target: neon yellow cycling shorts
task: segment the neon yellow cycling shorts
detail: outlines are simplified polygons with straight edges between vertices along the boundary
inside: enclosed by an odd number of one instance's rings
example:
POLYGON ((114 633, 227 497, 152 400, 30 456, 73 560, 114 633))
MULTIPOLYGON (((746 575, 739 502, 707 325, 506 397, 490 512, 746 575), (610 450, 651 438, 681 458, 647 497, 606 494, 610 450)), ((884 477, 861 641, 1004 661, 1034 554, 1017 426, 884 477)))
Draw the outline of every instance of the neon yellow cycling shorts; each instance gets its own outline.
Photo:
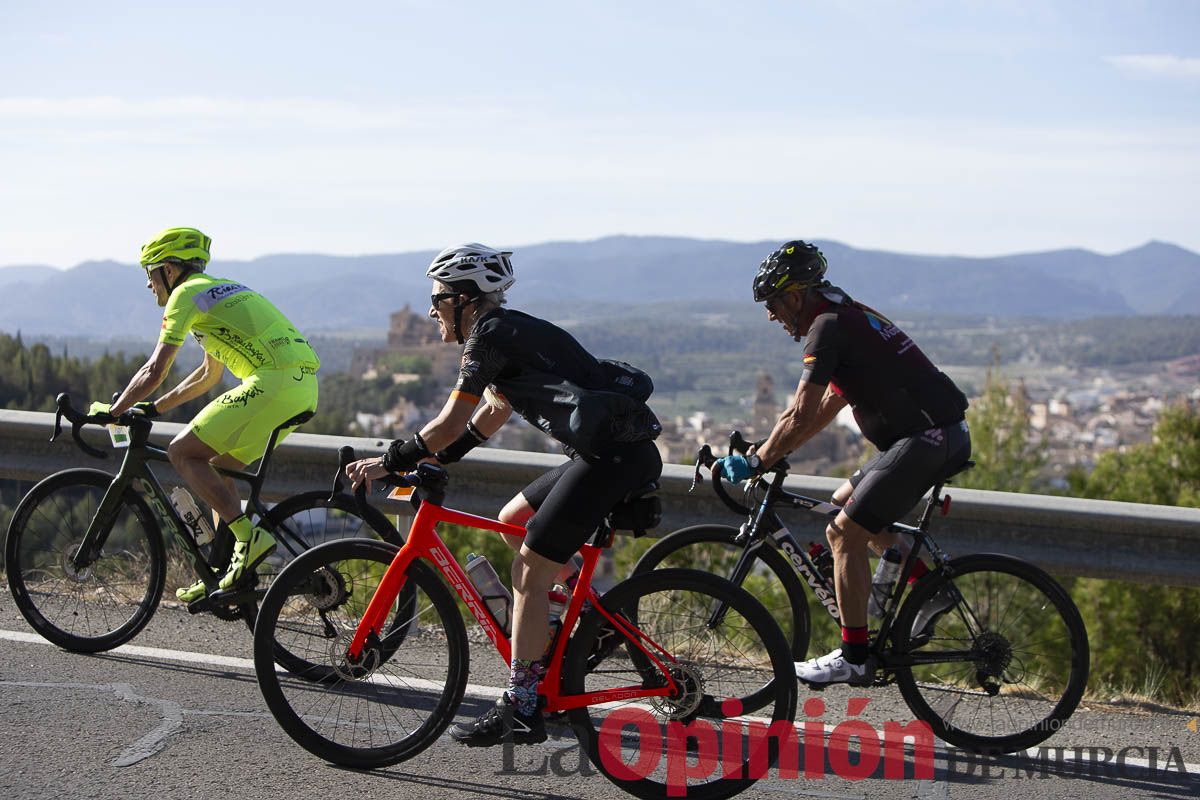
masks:
MULTIPOLYGON (((245 465, 260 459, 274 429, 283 422, 305 411, 316 409, 318 396, 317 371, 304 366, 280 370, 261 370, 251 374, 238 386, 226 392, 203 408, 190 423, 190 431, 219 454, 229 454, 245 465)), ((281 432, 279 442, 293 429, 289 428, 281 432)))

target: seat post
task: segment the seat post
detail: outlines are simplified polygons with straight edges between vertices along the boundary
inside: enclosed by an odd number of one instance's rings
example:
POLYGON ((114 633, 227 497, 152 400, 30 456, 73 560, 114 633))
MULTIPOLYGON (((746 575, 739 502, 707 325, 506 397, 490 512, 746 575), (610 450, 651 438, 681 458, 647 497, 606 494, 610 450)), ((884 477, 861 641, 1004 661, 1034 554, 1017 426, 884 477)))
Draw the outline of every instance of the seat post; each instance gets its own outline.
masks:
POLYGON ((272 432, 260 461, 259 467, 255 472, 255 477, 262 477, 266 472, 270 460, 276 445, 282 427, 277 427, 272 432))
POLYGON ((312 418, 315 412, 310 410, 296 415, 275 427, 270 436, 260 460, 258 469, 250 474, 254 477, 250 482, 251 489, 250 504, 256 505, 269 464, 281 433, 286 428, 298 427, 312 418))
POLYGON ((928 526, 933 514, 933 508, 941 506, 941 493, 944 486, 944 481, 939 481, 934 485, 926 505, 919 519, 917 527, 924 531, 928 529, 928 526))

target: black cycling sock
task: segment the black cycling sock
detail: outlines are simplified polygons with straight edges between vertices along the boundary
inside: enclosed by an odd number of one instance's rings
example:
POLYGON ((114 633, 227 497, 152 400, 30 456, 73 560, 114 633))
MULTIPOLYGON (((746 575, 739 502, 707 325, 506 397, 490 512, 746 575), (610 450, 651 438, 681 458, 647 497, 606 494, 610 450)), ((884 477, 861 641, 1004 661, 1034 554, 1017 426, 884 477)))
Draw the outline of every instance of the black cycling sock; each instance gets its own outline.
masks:
POLYGON ((864 626, 860 627, 843 627, 842 655, 847 663, 859 665, 866 662, 869 652, 868 628, 864 626))

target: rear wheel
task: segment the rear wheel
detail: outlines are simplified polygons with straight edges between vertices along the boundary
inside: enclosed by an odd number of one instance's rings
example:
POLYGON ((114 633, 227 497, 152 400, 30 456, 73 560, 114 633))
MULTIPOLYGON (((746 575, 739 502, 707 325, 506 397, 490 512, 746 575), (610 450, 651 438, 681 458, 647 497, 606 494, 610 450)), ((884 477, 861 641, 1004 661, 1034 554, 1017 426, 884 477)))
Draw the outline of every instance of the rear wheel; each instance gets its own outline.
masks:
POLYGON ((469 658, 465 626, 454 599, 435 572, 418 560, 409 566, 404 587, 412 601, 406 610, 403 592, 385 618, 382 637, 368 641, 359 660, 351 663, 346 656, 348 644, 398 548, 388 544, 359 539, 329 543, 304 553, 282 571, 261 603, 254 639, 254 659, 260 689, 274 717, 291 737, 312 754, 337 764, 366 769, 397 763, 421 752, 436 740, 452 719, 465 691, 469 658), (315 674, 287 674, 274 668, 280 648, 311 665, 315 674))
POLYGON ((76 558, 83 539, 115 477, 93 469, 71 469, 48 477, 34 486, 17 507, 9 527, 5 550, 7 578, 16 606, 35 631, 58 646, 77 652, 97 652, 114 648, 132 639, 150 621, 160 600, 166 573, 163 541, 157 521, 143 499, 131 487, 122 494, 110 518, 104 521, 97 541, 100 546, 79 565, 76 558))
POLYGON ((924 662, 895 672, 900 690, 914 714, 931 725, 936 736, 956 746, 984 753, 1012 753, 1031 747, 1050 737, 1075 710, 1085 690, 1089 669, 1089 647, 1086 629, 1078 610, 1066 591, 1043 570, 1018 559, 996 554, 979 554, 952 560, 944 571, 935 572, 918 582, 897 617, 893 637, 897 652, 924 662))
MULTIPOLYGON (((693 570, 667 569, 630 577, 600 598, 599 604, 613 615, 636 621, 637 628, 666 653, 648 647, 666 667, 677 690, 667 697, 641 697, 570 710, 567 714, 583 748, 596 768, 624 790, 642 798, 681 796, 711 800, 729 797, 749 787, 779 755, 780 745, 793 754, 799 752, 793 721, 797 700, 797 685, 788 644, 775 621, 754 597, 720 577, 693 570), (738 699, 765 686, 770 695, 751 716, 744 716, 738 699), (721 603, 727 610, 719 627, 709 627, 712 608, 721 603), (767 726, 779 721, 774 737, 767 736, 767 726), (721 740, 731 736, 741 739, 735 746, 721 740)), ((668 685, 661 669, 625 636, 613 633, 612 625, 599 610, 593 610, 583 618, 568 644, 563 671, 562 694, 575 695, 611 689, 668 685)))

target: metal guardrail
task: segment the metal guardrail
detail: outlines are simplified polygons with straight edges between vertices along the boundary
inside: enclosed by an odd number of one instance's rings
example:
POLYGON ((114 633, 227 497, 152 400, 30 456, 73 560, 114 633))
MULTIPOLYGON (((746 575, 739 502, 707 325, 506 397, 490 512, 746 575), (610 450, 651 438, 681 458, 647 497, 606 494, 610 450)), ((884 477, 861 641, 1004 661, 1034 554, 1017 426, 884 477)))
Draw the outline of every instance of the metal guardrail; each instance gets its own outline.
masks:
MULTIPOLYGON (((1200 585, 1200 509, 1196 509, 950 488, 953 512, 946 518, 935 518, 931 531, 937 542, 951 554, 990 551, 1004 552, 1032 561, 1057 574, 1112 578, 1177 585, 1200 585)), ((563 456, 480 448, 451 468, 450 505, 472 513, 491 516, 535 477, 563 461, 563 456)), ((0 409, 0 478, 34 481, 67 467, 88 466, 115 471, 120 453, 103 462, 86 456, 72 444, 68 434, 51 445, 53 414, 0 409)), ((296 433, 279 446, 263 495, 271 501, 300 492, 329 486, 337 461, 336 450, 348 444, 363 456, 382 454, 387 442, 381 439, 326 436, 296 433)), ((689 495, 693 468, 666 464, 662 479, 663 522, 656 535, 690 525, 712 523, 738 526, 742 521, 721 505, 707 484, 689 495)), ((842 481, 831 478, 792 475, 785 484, 791 491, 827 498, 842 481)), ((785 515, 784 521, 796 534, 823 540, 824 521, 812 513, 798 512, 785 515)), ((158 423, 151 440, 164 445, 184 426, 171 423, 158 423)), ((83 434, 94 445, 109 449, 106 431, 90 425, 83 434)), ((390 513, 407 515, 412 507, 380 498, 376 501, 390 513)), ((165 484, 180 482, 168 465, 153 467, 165 484)))

